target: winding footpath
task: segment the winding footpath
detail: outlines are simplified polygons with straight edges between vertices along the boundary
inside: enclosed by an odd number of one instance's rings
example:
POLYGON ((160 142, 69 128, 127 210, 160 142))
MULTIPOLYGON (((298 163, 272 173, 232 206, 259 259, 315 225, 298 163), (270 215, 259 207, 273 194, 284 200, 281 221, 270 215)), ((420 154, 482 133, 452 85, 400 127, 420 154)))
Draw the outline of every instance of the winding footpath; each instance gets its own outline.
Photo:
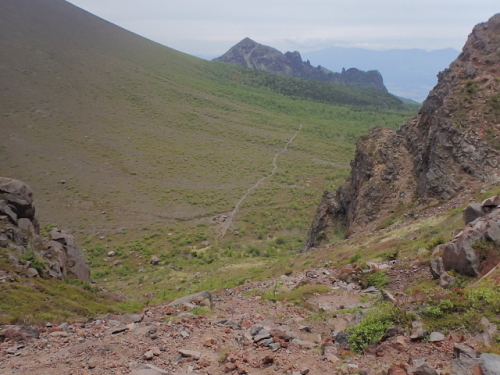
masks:
POLYGON ((225 236, 226 232, 231 226, 235 217, 238 212, 241 205, 251 192, 261 185, 264 181, 273 176, 274 176, 278 168, 277 160, 279 156, 286 151, 288 147, 294 140, 301 130, 303 125, 300 124, 299 128, 292 138, 288 140, 283 149, 282 149, 275 154, 272 164, 273 164, 273 168, 272 172, 268 175, 258 180, 254 185, 250 187, 237 203, 231 213, 228 217, 226 221, 222 222, 218 233, 215 239, 217 241, 225 236))

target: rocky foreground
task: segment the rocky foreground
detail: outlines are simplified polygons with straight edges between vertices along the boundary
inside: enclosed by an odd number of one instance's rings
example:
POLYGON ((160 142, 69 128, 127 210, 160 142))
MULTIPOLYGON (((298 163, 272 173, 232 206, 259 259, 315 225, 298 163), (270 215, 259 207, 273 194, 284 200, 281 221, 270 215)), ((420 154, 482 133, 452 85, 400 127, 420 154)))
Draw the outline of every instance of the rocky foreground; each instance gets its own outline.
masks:
POLYGON ((389 328, 383 340, 368 347, 363 354, 356 354, 348 349, 348 339, 344 332, 347 327, 358 324, 364 313, 376 300, 384 298, 396 304, 402 303, 400 290, 407 285, 406 281, 418 278, 432 278, 428 266, 394 261, 381 264, 370 263, 371 269, 385 269, 391 278, 389 289, 381 292, 373 287, 362 290, 356 279, 357 269, 353 267, 315 269, 265 282, 251 282, 213 294, 204 292, 182 298, 173 302, 148 308, 140 314, 108 315, 83 322, 54 326, 48 322, 43 328, 14 326, 5 326, 0 329, 0 373, 5 375, 42 374, 123 374, 146 375, 169 374, 349 374, 482 374, 500 374, 500 356, 493 354, 483 354, 478 358, 479 351, 496 332, 496 326, 485 321, 489 328, 475 337, 452 332, 446 336, 438 332, 426 333, 420 321, 414 321, 412 331, 395 326, 389 328), (264 292, 292 290, 305 285, 320 285, 328 287, 328 292, 313 295, 302 301, 300 305, 308 304, 308 310, 286 300, 274 302, 263 297, 264 292), (317 320, 307 311, 321 311, 324 318, 317 320))
MULTIPOLYGON (((431 257, 430 265, 417 256, 413 259, 404 258, 381 263, 352 261, 349 265, 333 267, 327 261, 324 268, 297 271, 263 282, 247 282, 243 285, 213 293, 206 291, 184 297, 168 303, 150 307, 139 314, 108 315, 77 322, 56 325, 48 322, 42 327, 17 325, 0 327, 0 374, 27 374, 126 374, 145 375, 168 374, 327 374, 401 375, 470 374, 500 374, 500 356, 485 352, 498 337, 497 325, 483 316, 478 331, 465 335, 459 330, 451 330, 448 334, 427 331, 424 317, 428 296, 422 292, 416 294, 406 293, 416 281, 432 283, 432 278, 437 278, 443 291, 456 287, 457 280, 452 274, 485 278, 497 269, 500 240, 500 198, 496 196, 470 205, 464 211, 464 228, 456 232, 450 242, 437 246, 431 257), (384 308, 381 299, 392 310, 402 311, 403 320, 353 346, 353 329, 363 324, 370 314, 384 308), (366 277, 379 274, 387 278, 380 290, 373 283, 367 288, 366 277)), ((11 266, 0 272, 0 288, 10 288, 38 277, 53 278, 74 277, 89 281, 89 269, 81 252, 70 235, 54 228, 50 233, 50 240, 39 235, 31 189, 19 180, 0 178, 0 189, 3 199, 0 203, 0 250, 4 259, 11 266), (34 269, 36 257, 44 259, 43 266, 34 269), (21 256, 31 252, 36 255, 35 260, 27 260, 21 256)))

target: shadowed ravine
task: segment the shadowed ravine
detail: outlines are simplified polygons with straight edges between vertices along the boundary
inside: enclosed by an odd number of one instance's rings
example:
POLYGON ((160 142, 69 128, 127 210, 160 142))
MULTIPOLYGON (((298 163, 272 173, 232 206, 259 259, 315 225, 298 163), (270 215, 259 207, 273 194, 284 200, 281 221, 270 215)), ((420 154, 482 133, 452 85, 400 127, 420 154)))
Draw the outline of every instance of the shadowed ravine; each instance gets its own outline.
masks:
POLYGON ((273 168, 272 172, 268 175, 263 177, 257 181, 254 185, 250 187, 237 203, 229 216, 226 221, 222 222, 218 233, 215 239, 217 241, 225 236, 226 232, 230 227, 232 225, 233 219, 236 215, 242 203, 248 196, 252 191, 258 187, 267 179, 273 176, 276 172, 278 168, 277 162, 278 156, 286 151, 288 146, 292 143, 301 130, 302 128, 302 124, 300 124, 299 128, 295 134, 288 140, 283 149, 282 149, 276 153, 273 159, 273 168))

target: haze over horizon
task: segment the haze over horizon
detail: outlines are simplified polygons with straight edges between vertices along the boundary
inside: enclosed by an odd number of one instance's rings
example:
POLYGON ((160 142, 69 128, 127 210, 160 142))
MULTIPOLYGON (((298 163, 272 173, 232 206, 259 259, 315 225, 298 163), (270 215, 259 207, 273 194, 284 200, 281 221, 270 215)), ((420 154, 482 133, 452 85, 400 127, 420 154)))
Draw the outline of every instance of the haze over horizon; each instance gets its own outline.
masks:
POLYGON ((468 35, 476 24, 486 21, 498 11, 498 0, 480 0, 472 2, 468 0, 423 0, 416 2, 403 2, 391 0, 382 0, 376 3, 366 0, 360 0, 348 3, 339 1, 313 0, 308 3, 277 1, 230 2, 226 0, 216 0, 209 2, 198 0, 179 2, 156 0, 148 0, 147 4, 120 0, 68 0, 72 3, 110 22, 164 45, 195 56, 219 56, 245 37, 249 37, 260 43, 274 47, 283 52, 297 50, 302 53, 334 46, 355 47, 378 50, 403 49, 417 49, 431 50, 452 48, 460 51, 468 35))

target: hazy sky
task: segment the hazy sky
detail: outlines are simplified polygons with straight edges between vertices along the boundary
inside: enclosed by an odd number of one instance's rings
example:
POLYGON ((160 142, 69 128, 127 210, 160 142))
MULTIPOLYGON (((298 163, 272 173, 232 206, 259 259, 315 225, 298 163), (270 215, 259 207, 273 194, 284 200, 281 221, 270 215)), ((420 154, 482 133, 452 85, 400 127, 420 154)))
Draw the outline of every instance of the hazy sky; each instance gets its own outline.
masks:
POLYGON ((334 46, 359 47, 372 49, 419 48, 430 50, 448 48, 461 49, 474 25, 486 21, 494 14, 500 12, 500 2, 495 0, 301 0, 126 0, 68 0, 72 3, 98 16, 143 36, 180 51, 199 56, 219 56, 246 36, 260 43, 274 47, 281 51, 296 50, 303 52, 334 46))

